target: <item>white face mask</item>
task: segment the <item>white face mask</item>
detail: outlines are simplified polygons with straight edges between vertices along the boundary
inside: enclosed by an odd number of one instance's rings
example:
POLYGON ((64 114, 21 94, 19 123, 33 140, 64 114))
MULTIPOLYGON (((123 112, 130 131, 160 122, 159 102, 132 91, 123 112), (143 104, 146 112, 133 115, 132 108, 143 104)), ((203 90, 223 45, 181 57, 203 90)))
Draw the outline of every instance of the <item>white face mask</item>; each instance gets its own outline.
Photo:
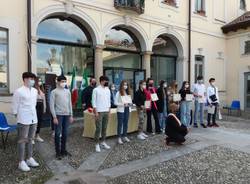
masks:
POLYGON ((203 80, 198 80, 198 83, 201 84, 203 83, 203 80))
POLYGON ((111 86, 111 90, 114 91, 115 89, 114 85, 112 88, 111 86))
POLYGON ((30 79, 28 83, 29 87, 33 87, 35 83, 36 82, 32 79, 30 79))
POLYGON ((188 83, 186 86, 185 84, 185 88, 189 88, 189 87, 188 83))
POLYGON ((38 83, 39 87, 40 86, 43 84, 40 80, 38 83))
POLYGON ((215 86, 215 82, 212 82, 211 85, 215 86))
POLYGON ((64 83, 60 83, 60 85, 63 89, 64 88, 67 86, 67 83, 63 82, 64 83))
POLYGON ((124 88, 125 90, 129 88, 128 87, 127 85, 124 85, 124 88))
POLYGON ((166 82, 165 84, 164 82, 163 87, 166 88, 167 86, 166 82))
POLYGON ((146 85, 142 85, 142 88, 145 89, 146 89, 146 85))

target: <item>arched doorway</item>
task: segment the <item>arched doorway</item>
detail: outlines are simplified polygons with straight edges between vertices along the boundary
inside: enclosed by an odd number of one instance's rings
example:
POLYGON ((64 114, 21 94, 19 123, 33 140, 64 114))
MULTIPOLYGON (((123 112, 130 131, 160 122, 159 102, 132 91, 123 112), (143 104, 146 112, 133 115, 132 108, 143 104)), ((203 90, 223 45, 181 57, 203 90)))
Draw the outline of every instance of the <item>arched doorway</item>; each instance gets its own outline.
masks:
POLYGON ((83 71, 87 69, 89 75, 93 75, 94 71, 94 57, 93 42, 90 34, 85 27, 81 25, 78 21, 71 18, 66 18, 63 16, 55 16, 44 19, 38 26, 37 31, 37 38, 38 36, 36 53, 37 53, 36 67, 37 75, 44 78, 46 73, 55 73, 56 75, 60 75, 63 69, 64 75, 70 78, 73 70, 73 66, 77 67, 76 68, 76 78, 80 83, 83 71))
POLYGON ((105 41, 105 48, 103 52, 103 60, 104 74, 108 76, 111 82, 115 84, 115 85, 118 90, 119 85, 122 80, 127 80, 130 84, 133 91, 138 87, 139 80, 143 80, 145 77, 145 72, 142 68, 142 63, 141 46, 139 41, 135 34, 131 31, 125 27, 121 26, 115 26, 106 34, 105 41))
POLYGON ((176 80, 177 76, 176 72, 177 70, 177 65, 176 63, 178 55, 178 51, 176 46, 172 39, 165 35, 159 35, 155 40, 153 44, 153 48, 152 49, 153 53, 151 57, 151 76, 154 80, 157 86, 160 80, 164 80, 168 82, 169 83, 174 80, 176 80))

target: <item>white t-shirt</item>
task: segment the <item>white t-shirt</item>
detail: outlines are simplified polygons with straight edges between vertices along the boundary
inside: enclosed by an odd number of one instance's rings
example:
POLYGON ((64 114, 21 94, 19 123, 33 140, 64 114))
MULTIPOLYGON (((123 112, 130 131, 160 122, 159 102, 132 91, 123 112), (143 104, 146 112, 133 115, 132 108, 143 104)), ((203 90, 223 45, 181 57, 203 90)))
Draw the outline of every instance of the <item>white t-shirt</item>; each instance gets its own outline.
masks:
POLYGON ((92 104, 93 108, 96 108, 96 111, 99 112, 109 112, 111 105, 111 93, 108 87, 103 87, 100 85, 93 90, 92 99, 92 104))

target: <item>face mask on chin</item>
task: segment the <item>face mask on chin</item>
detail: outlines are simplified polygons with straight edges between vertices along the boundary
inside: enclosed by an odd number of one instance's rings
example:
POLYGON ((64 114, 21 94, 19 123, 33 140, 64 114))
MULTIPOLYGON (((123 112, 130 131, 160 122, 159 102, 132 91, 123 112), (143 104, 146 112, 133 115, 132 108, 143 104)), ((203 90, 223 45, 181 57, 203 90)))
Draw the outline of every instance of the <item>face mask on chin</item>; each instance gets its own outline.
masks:
POLYGON ((67 84, 65 82, 61 82, 63 83, 60 83, 60 87, 63 88, 65 88, 67 84))

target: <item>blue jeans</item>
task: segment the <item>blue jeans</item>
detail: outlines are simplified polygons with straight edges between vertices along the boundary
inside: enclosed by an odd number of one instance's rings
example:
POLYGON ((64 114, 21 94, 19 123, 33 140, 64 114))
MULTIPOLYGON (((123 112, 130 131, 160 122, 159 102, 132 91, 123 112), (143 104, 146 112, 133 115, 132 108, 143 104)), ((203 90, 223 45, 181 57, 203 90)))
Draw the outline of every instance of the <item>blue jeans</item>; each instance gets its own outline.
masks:
POLYGON ((195 105, 194 120, 194 125, 197 125, 198 116, 199 114, 200 120, 200 124, 203 124, 204 114, 204 103, 199 103, 196 99, 195 101, 195 105))
POLYGON ((57 154, 64 153, 66 150, 67 132, 68 133, 69 120, 70 116, 68 115, 57 115, 58 123, 58 125, 54 125, 55 129, 55 149, 57 154), (60 134, 62 135, 60 139, 60 134))
POLYGON ((124 137, 128 136, 127 135, 128 124, 129 116, 129 107, 125 107, 124 112, 125 113, 119 112, 117 112, 118 124, 117 129, 117 133, 120 138, 123 136, 124 137))
POLYGON ((160 126, 161 129, 165 129, 166 123, 165 124, 167 117, 166 119, 167 115, 167 112, 161 112, 163 113, 158 113, 159 120, 160 126))
POLYGON ((181 101, 180 111, 182 112, 180 112, 181 116, 181 123, 187 127, 190 127, 191 115, 190 116, 191 106, 191 102, 187 101, 181 101))

